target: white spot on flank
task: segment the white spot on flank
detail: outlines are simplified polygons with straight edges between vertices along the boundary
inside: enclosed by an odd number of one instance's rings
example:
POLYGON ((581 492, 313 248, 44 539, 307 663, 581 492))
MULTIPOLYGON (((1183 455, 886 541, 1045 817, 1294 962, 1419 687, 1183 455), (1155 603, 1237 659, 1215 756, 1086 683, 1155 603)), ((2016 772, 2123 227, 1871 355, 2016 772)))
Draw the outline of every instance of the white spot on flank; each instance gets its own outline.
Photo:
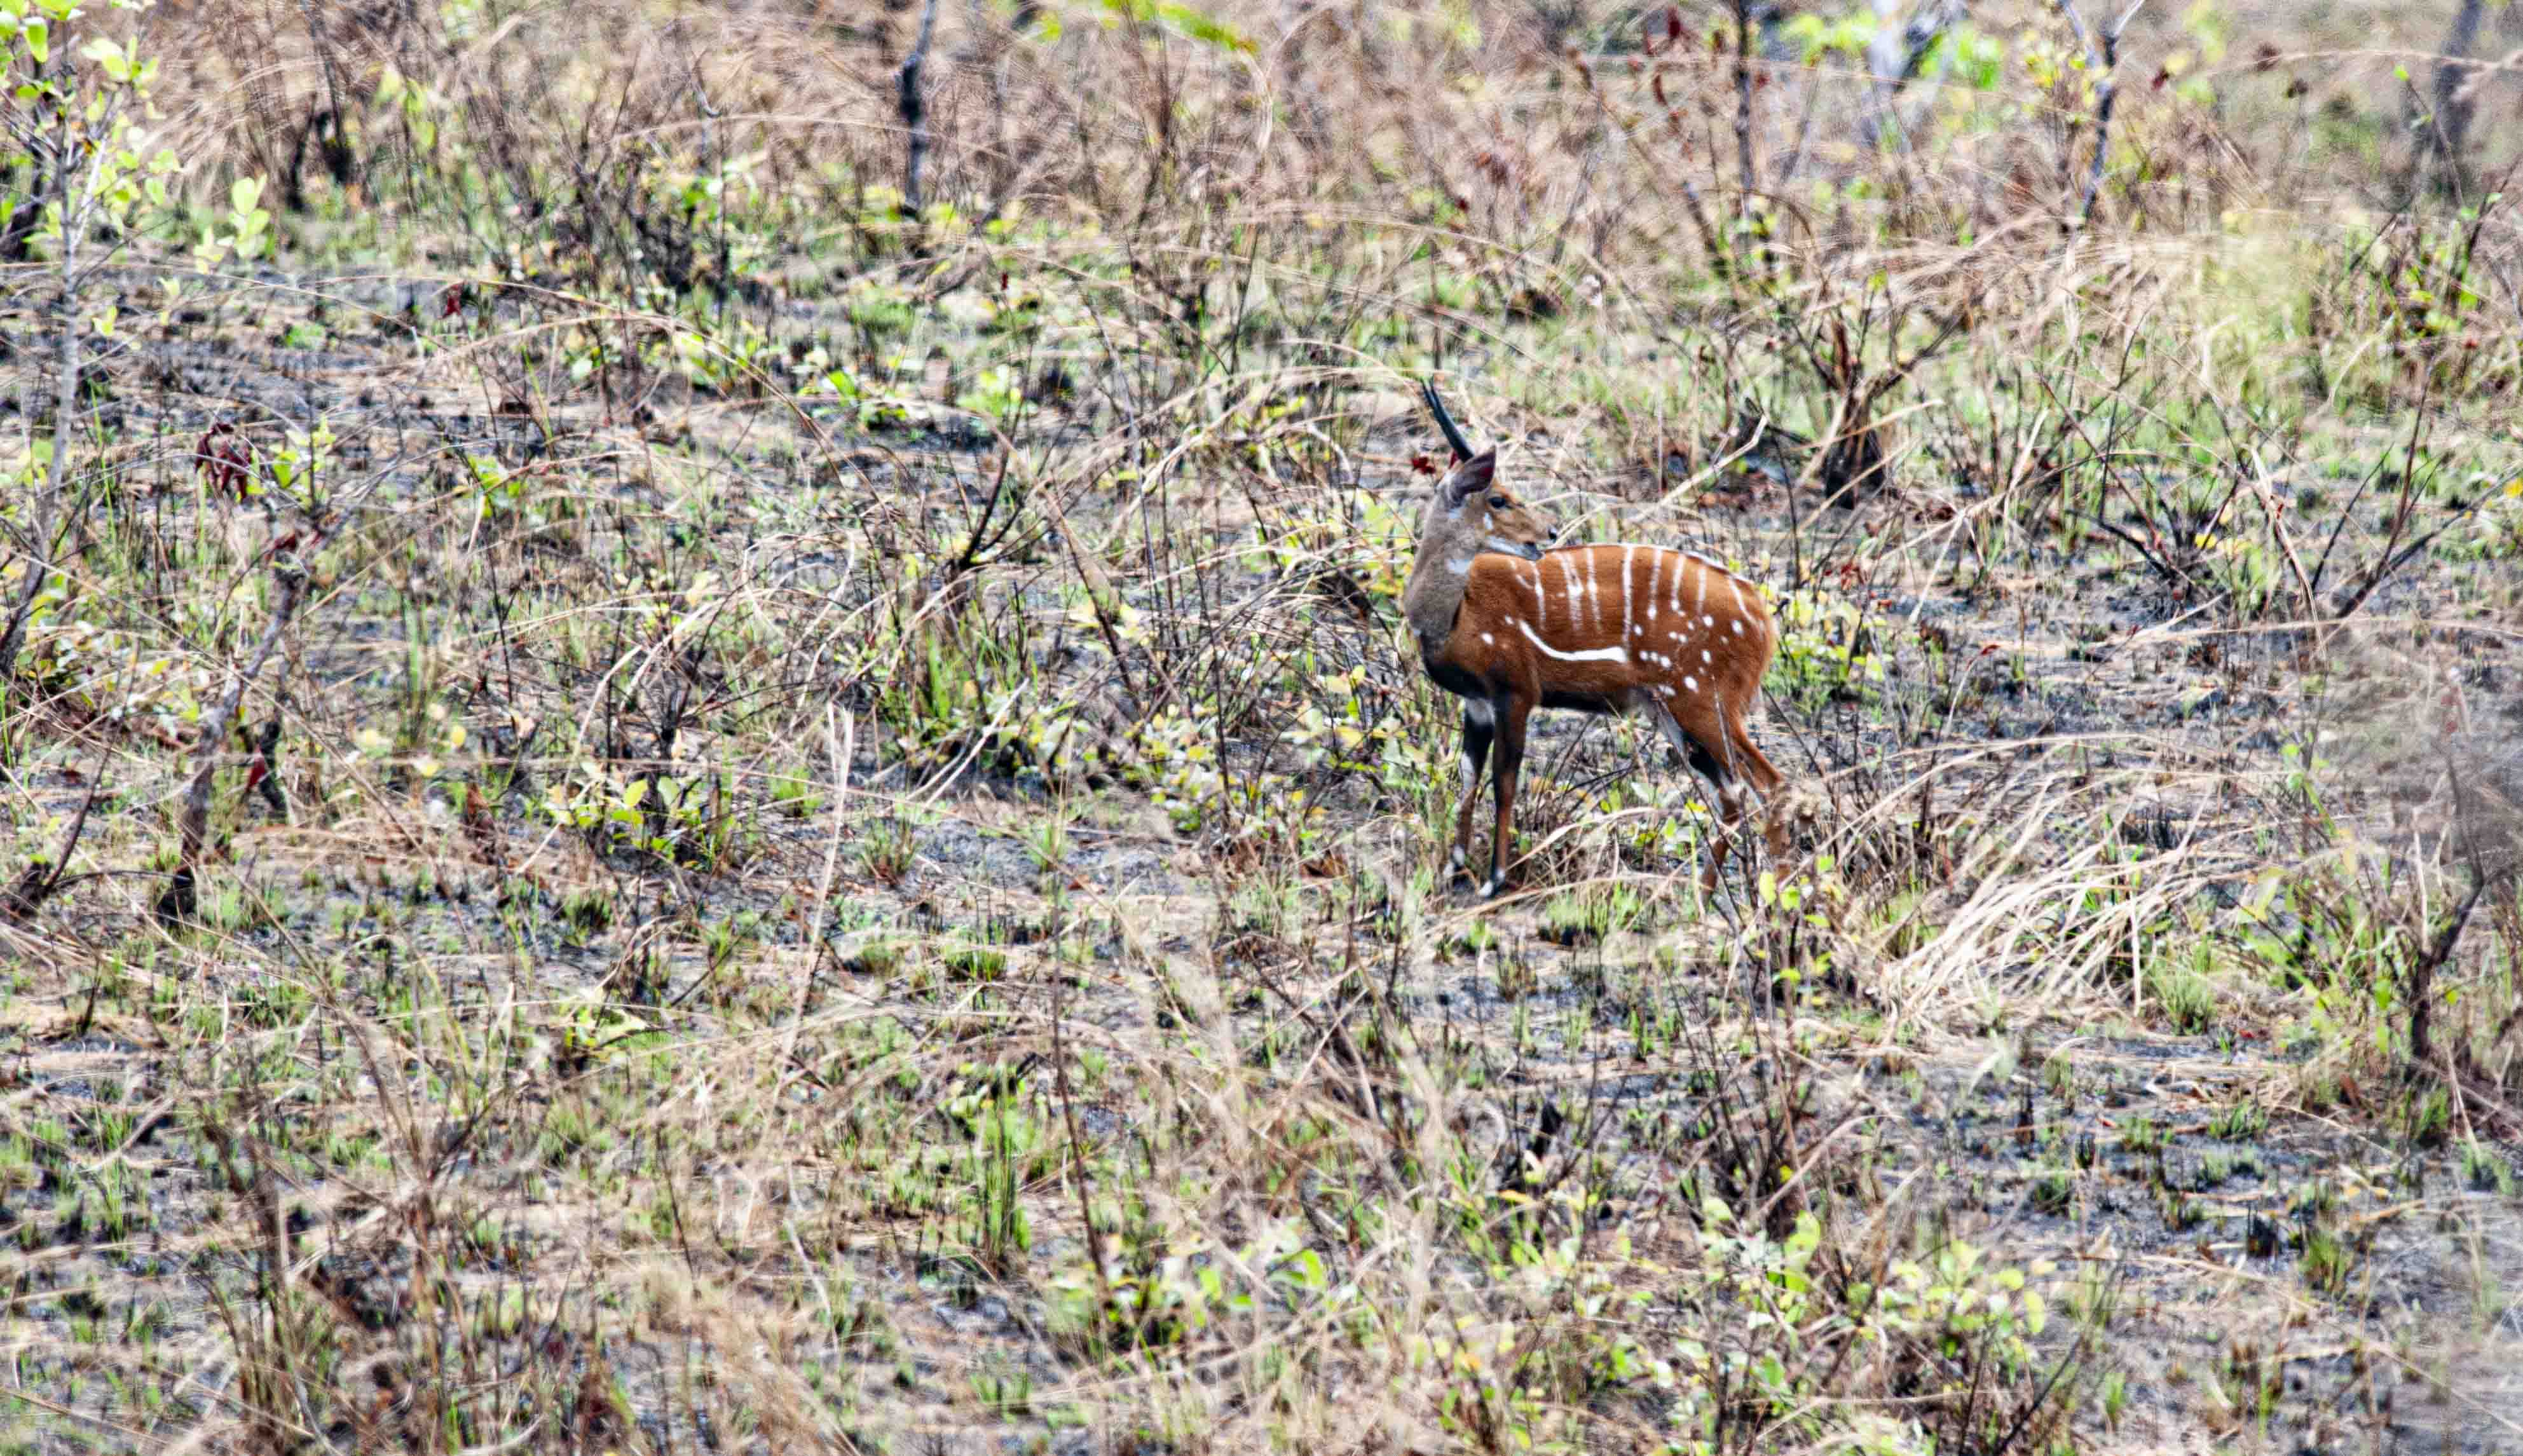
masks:
POLYGON ((1621 645, 1578 651, 1561 651, 1547 643, 1529 628, 1519 623, 1518 629, 1534 646, 1552 659, 1571 662, 1586 661, 1600 661, 1626 663, 1629 659, 1626 647, 1621 645))
POLYGON ((1733 623, 1734 633, 1738 635, 1742 635, 1744 633, 1744 625, 1742 621, 1738 620, 1733 623))
POLYGON ((1702 615, 1702 626, 1714 627, 1716 619, 1711 615, 1702 615))
POLYGON ((1713 658, 1711 652, 1707 649, 1703 649, 1701 655, 1704 664, 1713 663, 1713 658))
POLYGON ((1695 692, 1697 689, 1697 684, 1695 677, 1686 676, 1684 681, 1687 689, 1695 692))

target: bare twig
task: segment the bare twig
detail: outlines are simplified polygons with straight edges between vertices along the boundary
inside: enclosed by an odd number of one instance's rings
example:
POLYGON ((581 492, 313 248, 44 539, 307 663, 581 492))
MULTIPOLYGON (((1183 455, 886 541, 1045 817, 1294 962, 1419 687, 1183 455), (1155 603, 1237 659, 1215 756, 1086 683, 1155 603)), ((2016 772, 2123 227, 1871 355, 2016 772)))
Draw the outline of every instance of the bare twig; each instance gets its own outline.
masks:
POLYGON ((301 600, 307 581, 306 570, 296 557, 284 555, 273 566, 276 592, 269 618, 252 658, 203 723, 195 750, 195 767, 181 803, 179 863, 167 893, 160 902, 161 916, 177 919, 190 913, 198 867, 206 843, 214 774, 246 692, 259 676, 279 641, 301 600))
POLYGON ((1063 1030, 1063 1004, 1067 980, 1056 974, 1053 980, 1051 1058, 1056 1090, 1070 1145, 1071 1172, 1076 1193, 1081 1223, 1098 1288, 1099 1303, 1097 1326, 1100 1332, 1106 1324, 1119 1318, 1105 1244, 1090 1202, 1083 1143, 1073 1107, 1063 1030))
POLYGON ((2063 232, 2080 230, 2086 226, 2098 198, 2107 163, 2109 131, 2117 95, 2116 79, 2117 48, 2123 29, 2144 6, 2147 0, 2136 0, 2101 32, 2101 53, 2099 59, 2072 0, 2059 0, 2059 5, 2074 32, 2078 44, 2086 53, 2086 70, 2096 77, 2097 99, 2094 139, 2086 186, 2072 223, 2063 219, 2063 232))
POLYGON ((2283 520, 2284 505, 2274 497, 2265 469, 2255 459, 2257 478, 2253 484, 2253 493, 2295 579, 2301 595, 2303 616, 2309 619, 2318 615, 2319 607, 2315 589, 2283 520))
POLYGON ((906 129, 907 147, 904 213, 916 223, 923 211, 923 170, 930 144, 922 77, 932 36, 938 0, 926 0, 916 41, 902 64, 897 76, 899 114, 906 129))
POLYGON ((60 354, 53 424, 53 440, 43 502, 32 526, 24 565, 25 575, 4 631, 0 631, 0 684, 13 679, 26 625, 52 568, 53 533, 64 507, 72 415, 75 409, 78 369, 78 247, 83 229, 79 212, 72 205, 71 164, 66 155, 55 158, 54 174, 62 216, 59 300, 60 354))
POLYGON ((2465 191, 2464 158, 2469 127, 2475 108, 2474 93, 2478 84, 2462 62, 2477 39, 2484 9, 2483 0, 2462 0, 2443 46, 2443 53, 2432 78, 2432 112, 2420 132, 2426 155, 2434 161, 2439 181, 2447 193, 2457 197, 2465 191))
POLYGON ((90 777, 88 788, 52 860, 30 862, 16 884, 0 896, 0 914, 21 921, 34 915, 46 900, 65 883, 65 871, 80 838, 86 821, 100 791, 107 761, 102 755, 90 777))
POLYGON ((1734 74, 1738 103, 1735 126, 1738 155, 1739 193, 1737 217, 1742 233, 1738 245, 1749 250, 1753 202, 1758 186, 1753 152, 1753 79, 1751 68, 1751 0, 1732 0, 1737 31, 1737 49, 1734 74))
POLYGON ((1858 146, 1870 152, 1881 147, 1882 118, 1888 115, 1894 122, 1896 147, 1905 152, 1909 149, 1907 131, 1893 103, 1951 25, 1969 12, 1967 5, 1930 0, 1896 30, 1890 23, 1899 10, 1897 0, 1876 0, 1878 31, 1868 50, 1872 78, 1865 103, 1857 110, 1858 146))
POLYGON ((2431 1017, 2434 976, 2452 956, 2484 895, 2506 876, 2502 873, 2482 873, 2425 956, 2410 967, 2404 989, 2409 1010, 2409 1062, 2412 1068, 2423 1068, 2431 1058, 2431 1017))

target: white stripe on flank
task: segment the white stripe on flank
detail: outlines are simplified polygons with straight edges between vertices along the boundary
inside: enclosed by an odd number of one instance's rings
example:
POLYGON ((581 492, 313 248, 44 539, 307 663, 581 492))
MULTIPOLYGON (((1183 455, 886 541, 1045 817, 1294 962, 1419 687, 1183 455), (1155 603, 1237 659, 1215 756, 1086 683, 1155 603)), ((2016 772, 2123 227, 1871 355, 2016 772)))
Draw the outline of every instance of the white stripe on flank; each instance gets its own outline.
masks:
POLYGON ((1738 619, 1749 616, 1749 609, 1745 602, 1739 584, 1737 579, 1730 575, 1728 579, 1729 586, 1734 594, 1738 609, 1738 619))
POLYGON ((1627 637, 1632 621, 1633 581, 1634 545, 1623 545, 1622 598, 1622 611, 1623 636, 1627 637))
POLYGON ((1599 593, 1595 565, 1595 552, 1591 548, 1586 551, 1586 564, 1588 610, 1588 626, 1598 624, 1600 618, 1599 593))
POLYGON ((1572 566, 1563 561, 1562 572, 1565 582, 1571 619, 1571 630, 1576 630, 1582 622, 1581 604, 1583 588, 1572 566))
POLYGON ((1696 612, 1704 609, 1706 590, 1709 570, 1703 563, 1701 571, 1696 575, 1694 601, 1692 610, 1696 612))
POLYGON ((1517 628, 1535 647, 1550 658, 1566 662, 1598 661, 1625 663, 1629 660, 1626 646, 1616 645, 1602 648, 1577 651, 1561 651, 1547 644, 1528 627, 1518 622, 1517 628))

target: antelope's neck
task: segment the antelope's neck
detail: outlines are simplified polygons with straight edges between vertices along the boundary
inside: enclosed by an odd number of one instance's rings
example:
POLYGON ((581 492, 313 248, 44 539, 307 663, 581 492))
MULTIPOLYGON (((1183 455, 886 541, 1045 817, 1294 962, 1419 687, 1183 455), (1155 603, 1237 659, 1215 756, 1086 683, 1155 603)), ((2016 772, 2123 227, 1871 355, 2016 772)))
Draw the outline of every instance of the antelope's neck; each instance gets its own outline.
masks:
POLYGON ((1464 595, 1477 545, 1473 540, 1454 539, 1460 534, 1440 528, 1429 530, 1423 537, 1402 598, 1403 610, 1418 637, 1424 655, 1432 656, 1441 650, 1453 631, 1454 621, 1464 595))

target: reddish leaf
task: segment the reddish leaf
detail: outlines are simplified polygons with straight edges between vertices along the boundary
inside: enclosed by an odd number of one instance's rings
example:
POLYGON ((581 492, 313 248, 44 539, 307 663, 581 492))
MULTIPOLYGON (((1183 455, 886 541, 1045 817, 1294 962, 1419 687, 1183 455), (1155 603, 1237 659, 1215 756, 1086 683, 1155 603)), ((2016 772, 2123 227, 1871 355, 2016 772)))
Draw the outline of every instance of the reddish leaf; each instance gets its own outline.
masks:
POLYGON ((231 494, 242 501, 245 497, 251 469, 256 457, 252 442, 240 435, 232 422, 219 421, 208 428, 197 441, 193 456, 197 475, 213 492, 231 494))

